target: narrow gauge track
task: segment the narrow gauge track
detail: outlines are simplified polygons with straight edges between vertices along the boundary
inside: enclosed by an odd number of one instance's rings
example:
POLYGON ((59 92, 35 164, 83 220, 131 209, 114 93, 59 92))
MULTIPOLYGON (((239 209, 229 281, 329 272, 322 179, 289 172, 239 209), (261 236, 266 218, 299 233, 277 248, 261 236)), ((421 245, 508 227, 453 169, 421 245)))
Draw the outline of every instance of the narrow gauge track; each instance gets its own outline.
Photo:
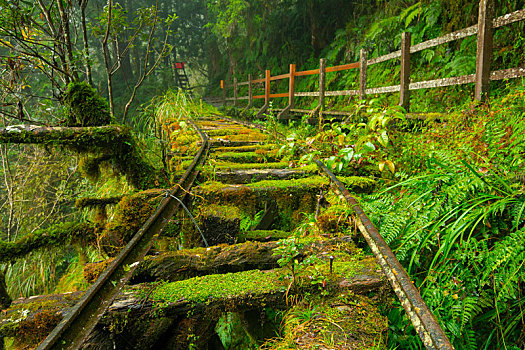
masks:
MULTIPOLYGON (((306 180, 312 182, 315 193, 320 188, 326 188, 327 182, 313 175, 318 167, 304 169, 288 169, 288 163, 279 158, 275 145, 269 144, 260 127, 222 117, 201 118, 193 124, 200 134, 202 144, 197 156, 190 162, 183 163, 187 168, 178 184, 170 194, 181 199, 186 195, 197 177, 197 168, 204 164, 206 155, 211 148, 210 164, 202 168, 201 181, 208 179, 214 180, 213 190, 206 194, 206 182, 197 189, 199 196, 207 196, 220 190, 226 193, 238 192, 242 196, 245 202, 249 201, 246 190, 263 186, 263 196, 268 200, 271 187, 287 186, 287 195, 294 196, 293 187, 301 186, 301 181, 306 180), (209 138, 201 129, 210 134, 209 138), (281 185, 276 185, 276 181, 281 181, 281 185)), ((159 235, 169 219, 178 209, 179 202, 168 196, 162 202, 155 213, 129 243, 120 254, 41 345, 37 349, 75 349, 79 348, 129 279, 137 266, 150 248, 155 237, 159 235)), ((343 195, 352 207, 357 211, 359 228, 371 246, 382 269, 398 295, 420 335, 427 349, 452 349, 450 343, 417 292, 404 271, 379 235, 345 187, 321 162, 317 161, 317 166, 322 170, 339 193, 343 195)), ((263 240, 284 238, 272 236, 264 233, 276 218, 276 213, 284 208, 265 208, 266 212, 257 228, 263 231, 263 240)), ((213 244, 228 243, 228 237, 218 237, 214 231, 207 238, 213 244)), ((220 204, 221 199, 215 198, 215 204, 220 204)), ((353 188, 358 191, 363 189, 353 188)))
POLYGON ((208 137, 193 121, 189 120, 200 136, 202 144, 199 150, 178 183, 170 191, 171 196, 166 196, 161 202, 153 214, 113 261, 49 335, 38 347, 39 350, 57 349, 78 349, 89 335, 124 286, 128 282, 139 263, 145 256, 170 219, 179 210, 180 202, 173 197, 183 200, 189 192, 198 174, 198 167, 204 163, 209 149, 209 142, 208 137))

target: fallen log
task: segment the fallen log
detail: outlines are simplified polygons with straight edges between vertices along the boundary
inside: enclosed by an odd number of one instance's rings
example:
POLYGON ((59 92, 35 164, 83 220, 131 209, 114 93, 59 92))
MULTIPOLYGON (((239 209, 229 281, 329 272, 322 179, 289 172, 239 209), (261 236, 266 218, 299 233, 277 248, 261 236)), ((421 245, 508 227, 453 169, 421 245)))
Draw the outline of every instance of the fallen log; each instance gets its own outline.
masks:
MULTIPOLYGON (((274 250, 278 245, 276 241, 264 242, 250 241, 244 243, 229 245, 224 244, 205 248, 188 249, 147 256, 138 266, 131 280, 132 283, 139 283, 159 281, 177 281, 204 275, 237 272, 254 269, 267 270, 278 267, 278 261, 282 256, 274 254, 274 250)), ((304 256, 315 254, 322 260, 327 260, 329 256, 336 256, 338 261, 350 260, 354 255, 358 254, 351 237, 341 237, 334 239, 305 243, 297 257, 300 261, 304 256)), ((94 282, 111 260, 87 264, 84 269, 84 277, 90 283, 94 282)))

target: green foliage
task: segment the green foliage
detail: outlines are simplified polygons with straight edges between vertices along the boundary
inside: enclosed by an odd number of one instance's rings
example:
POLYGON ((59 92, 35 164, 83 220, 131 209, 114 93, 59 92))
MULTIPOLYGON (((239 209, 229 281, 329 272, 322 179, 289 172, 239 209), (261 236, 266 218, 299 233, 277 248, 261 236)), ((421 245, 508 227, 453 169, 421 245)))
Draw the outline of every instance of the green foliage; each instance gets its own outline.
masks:
MULTIPOLYGON (((381 234, 415 281, 428 305, 440 321, 457 349, 496 348, 505 344, 509 348, 523 346, 519 336, 523 316, 522 281, 525 276, 524 262, 525 254, 524 240, 525 236, 525 187, 519 177, 523 172, 523 156, 525 149, 523 98, 524 91, 522 86, 503 98, 493 101, 488 109, 466 123, 464 119, 442 125, 433 125, 422 135, 405 135, 402 147, 407 148, 425 158, 424 167, 419 169, 415 161, 411 168, 400 162, 405 170, 417 169, 417 173, 405 180, 363 201, 362 206, 376 224, 381 234)), ((393 340, 409 348, 417 348, 413 342, 415 338, 394 336, 393 340)), ((392 310, 391 322, 400 322, 402 315, 392 310)))
POLYGON ((62 101, 67 108, 67 115, 66 126, 72 127, 77 126, 100 126, 109 124, 111 121, 111 117, 109 111, 109 107, 107 103, 97 92, 97 91, 86 82, 74 82, 69 84, 62 98, 62 101))

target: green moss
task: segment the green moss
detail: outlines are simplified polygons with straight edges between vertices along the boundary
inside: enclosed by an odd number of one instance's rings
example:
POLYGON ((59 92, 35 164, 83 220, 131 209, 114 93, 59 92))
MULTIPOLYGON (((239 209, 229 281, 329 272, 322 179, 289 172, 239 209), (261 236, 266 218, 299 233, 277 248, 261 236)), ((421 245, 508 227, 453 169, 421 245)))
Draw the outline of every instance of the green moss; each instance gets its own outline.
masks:
POLYGON ((201 303, 217 299, 221 299, 238 296, 248 296, 252 294, 263 294, 278 290, 286 290, 286 284, 280 278, 282 274, 279 270, 269 271, 250 270, 242 272, 217 275, 211 275, 192 278, 187 280, 169 283, 165 283, 156 288, 150 296, 150 300, 161 302, 169 302, 187 301, 193 303, 201 303))
POLYGON ((149 198, 149 192, 142 192, 129 196, 124 196, 117 206, 113 220, 106 224, 105 228, 102 234, 101 241, 104 250, 110 255, 116 254, 131 238, 142 226, 153 213, 156 207, 155 199, 149 198))
POLYGON ((62 98, 62 101, 67 108, 67 116, 66 125, 71 127, 76 126, 97 126, 106 125, 111 122, 111 118, 108 105, 105 99, 100 96, 95 89, 86 82, 73 82, 68 85, 67 89, 62 98))
POLYGON ((253 163, 274 162, 278 160, 277 151, 270 151, 264 150, 264 152, 229 152, 217 154, 215 155, 215 159, 227 161, 234 163, 253 163))
POLYGON ((285 344, 292 344, 301 348, 320 349, 330 348, 345 349, 384 349, 386 344, 386 333, 388 326, 386 317, 380 314, 377 303, 366 297, 348 293, 324 299, 316 297, 303 300, 289 310, 283 322, 284 326, 283 337, 270 342, 273 348, 288 348, 285 344))
POLYGON ((265 145, 249 146, 227 147, 219 147, 214 149, 214 152, 218 153, 227 152, 254 152, 259 149, 263 149, 268 150, 274 149, 278 146, 274 144, 267 144, 265 145))
POLYGON ((215 170, 234 170, 257 169, 279 169, 288 167, 288 162, 280 162, 258 163, 247 163, 241 164, 230 162, 215 162, 215 170))
POLYGON ((234 128, 236 127, 227 127, 229 128, 224 128, 208 130, 205 132, 211 137, 233 135, 244 133, 245 134, 251 132, 251 129, 247 129, 242 127, 234 128))
POLYGON ((241 216, 241 212, 237 207, 229 205, 221 205, 214 204, 210 205, 201 206, 199 210, 201 216, 215 216, 223 218, 225 220, 240 220, 241 216))
POLYGON ((9 262, 21 258, 35 250, 43 248, 62 246, 76 242, 83 244, 87 244, 95 242, 96 238, 96 234, 100 229, 99 225, 87 223, 66 222, 58 224, 46 229, 42 229, 26 235, 14 242, 8 242, 0 241, 0 263, 9 262))
POLYGON ((278 240, 290 237, 293 233, 284 231, 277 230, 255 230, 253 231, 249 231, 242 233, 238 236, 238 242, 249 241, 259 241, 274 240, 278 240))

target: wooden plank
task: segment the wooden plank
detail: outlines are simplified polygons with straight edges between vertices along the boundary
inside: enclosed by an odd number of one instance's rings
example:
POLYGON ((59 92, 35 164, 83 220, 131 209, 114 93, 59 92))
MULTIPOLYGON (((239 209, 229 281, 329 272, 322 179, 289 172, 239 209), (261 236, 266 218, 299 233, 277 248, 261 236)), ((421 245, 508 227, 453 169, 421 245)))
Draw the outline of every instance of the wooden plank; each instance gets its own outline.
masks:
POLYGON ((361 48, 360 53, 360 71, 359 92, 359 96, 360 100, 364 100, 366 97, 366 92, 365 94, 367 82, 367 69, 368 65, 367 58, 367 51, 361 48))
POLYGON ((249 96, 240 96, 242 97, 237 97, 238 100, 249 100, 249 96))
POLYGON ((492 59, 493 39, 492 26, 494 6, 493 0, 481 0, 479 7, 478 32, 477 41, 476 72, 476 76, 475 99, 479 101, 483 101, 490 90, 490 80, 492 59))
POLYGON ((291 112, 300 113, 308 113, 306 114, 314 112, 314 110, 300 109, 291 109, 291 112))
POLYGON ((252 99, 264 99, 265 97, 265 95, 257 95, 252 97, 254 98, 252 99))
POLYGON ((493 28, 497 28, 506 25, 513 23, 518 21, 525 20, 525 9, 522 9, 499 17, 493 20, 493 28))
POLYGON ((276 98, 289 97, 289 95, 287 91, 286 93, 282 93, 272 94, 269 95, 270 98, 276 98))
POLYGON ((384 93, 399 92, 400 90, 400 85, 397 85, 393 86, 389 86, 376 88, 366 89, 365 93, 368 95, 371 94, 379 94, 384 93))
POLYGON ((249 85, 250 82, 248 81, 244 82, 240 82, 236 85, 241 86, 249 85))
POLYGON ((295 76, 303 76, 319 74, 319 69, 315 69, 313 70, 312 70, 296 72, 295 76))
POLYGON ((357 63, 354 63, 336 66, 326 68, 326 73, 353 69, 359 68, 359 62, 355 62, 357 63))
POLYGON ((285 74, 284 74, 276 76, 270 78, 271 81, 286 79, 290 77, 290 75, 291 74, 287 73, 285 74))
POLYGON ((331 115, 335 115, 350 116, 354 114, 354 112, 348 111, 339 111, 334 110, 330 111, 323 111, 323 114, 331 115))
POLYGON ((252 80, 252 84, 260 83, 264 83, 265 82, 265 78, 260 79, 252 80))
POLYGON ((327 91, 325 92, 325 96, 355 96, 359 95, 359 90, 341 90, 339 91, 327 91))
POLYGON ((455 85, 460 85, 475 82, 475 75, 474 74, 470 75, 466 75, 457 77, 452 77, 432 80, 413 83, 410 84, 409 89, 411 90, 415 90, 429 88, 443 87, 455 85))
POLYGON ((296 97, 315 97, 319 96, 319 92, 295 92, 294 95, 296 97))
POLYGON ((371 65, 379 63, 390 60, 392 59, 401 57, 401 50, 399 50, 386 55, 385 55, 372 59, 371 58, 368 62, 368 65, 371 65))
POLYGON ((410 59, 411 33, 407 32, 402 32, 401 53, 401 71, 400 96, 400 100, 399 105, 402 106, 408 113, 410 106, 410 92, 409 88, 410 82, 410 59))
POLYGON ((492 72, 491 75, 490 79, 493 80, 500 80, 517 78, 525 76, 525 67, 519 67, 517 68, 513 68, 496 71, 492 72))

